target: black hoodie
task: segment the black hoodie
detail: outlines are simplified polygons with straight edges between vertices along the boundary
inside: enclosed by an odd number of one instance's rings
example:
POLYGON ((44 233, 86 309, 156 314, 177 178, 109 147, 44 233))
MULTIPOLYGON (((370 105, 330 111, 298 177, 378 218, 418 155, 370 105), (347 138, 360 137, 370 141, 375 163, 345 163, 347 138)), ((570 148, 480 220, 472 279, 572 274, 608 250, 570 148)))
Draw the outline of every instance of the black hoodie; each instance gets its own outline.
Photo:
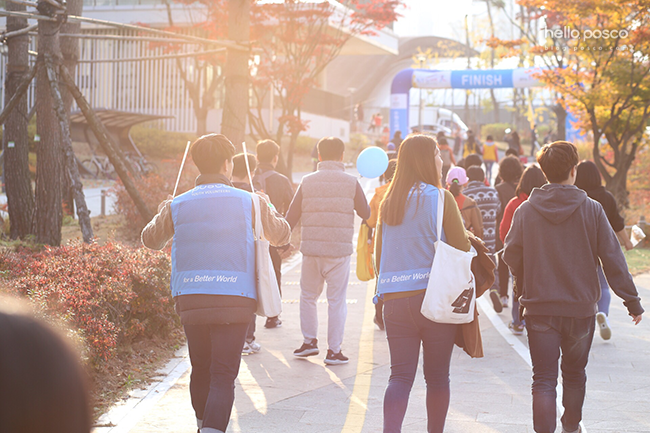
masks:
POLYGON ((638 294, 620 246, 602 207, 599 203, 589 198, 585 192, 572 185, 549 184, 534 189, 529 198, 515 212, 511 228, 505 240, 505 251, 503 257, 522 288, 520 303, 526 310, 526 314, 563 316, 583 318, 595 315, 601 294, 597 270, 599 258, 611 289, 620 297, 631 314, 638 315, 643 313, 638 294))

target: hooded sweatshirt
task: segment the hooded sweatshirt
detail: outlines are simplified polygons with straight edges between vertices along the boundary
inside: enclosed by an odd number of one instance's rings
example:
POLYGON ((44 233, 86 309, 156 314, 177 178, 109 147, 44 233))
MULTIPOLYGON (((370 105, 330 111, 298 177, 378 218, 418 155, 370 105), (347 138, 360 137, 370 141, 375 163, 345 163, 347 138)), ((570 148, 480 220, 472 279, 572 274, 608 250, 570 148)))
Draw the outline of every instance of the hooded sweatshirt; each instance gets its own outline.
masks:
POLYGON ((540 188, 534 189, 530 197, 515 211, 511 228, 505 240, 505 251, 503 257, 520 284, 521 292, 520 302, 528 315, 546 315, 582 318, 595 315, 601 292, 597 271, 599 259, 609 283, 614 292, 624 300, 624 304, 632 315, 639 315, 644 311, 620 246, 602 207, 599 203, 589 198, 585 192, 572 185, 547 184, 540 188))

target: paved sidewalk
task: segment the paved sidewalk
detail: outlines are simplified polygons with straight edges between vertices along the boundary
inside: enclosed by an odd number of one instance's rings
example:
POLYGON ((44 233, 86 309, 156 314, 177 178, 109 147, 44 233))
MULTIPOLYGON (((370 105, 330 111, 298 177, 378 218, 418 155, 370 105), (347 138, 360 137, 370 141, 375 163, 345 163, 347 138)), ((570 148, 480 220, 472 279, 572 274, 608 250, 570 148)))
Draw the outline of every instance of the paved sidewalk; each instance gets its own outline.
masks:
MULTIPOLYGON (((284 265, 282 328, 268 330, 263 327, 263 318, 258 318, 257 340, 262 346, 262 352, 243 357, 236 389, 236 400, 228 432, 359 433, 381 432, 383 395, 390 372, 386 335, 372 324, 374 283, 358 282, 355 272, 356 261, 353 255, 350 284, 348 290, 348 316, 343 351, 350 359, 350 364, 328 367, 322 362, 326 352, 327 306, 323 299, 319 306, 319 339, 320 355, 306 359, 295 358, 291 353, 303 342, 299 327, 299 291, 300 265, 298 261, 284 265)), ((480 300, 480 320, 486 358, 471 359, 457 347, 453 355, 451 377, 451 402, 445 431, 451 433, 515 433, 532 432, 530 387, 531 375, 529 364, 515 349, 526 352, 526 337, 512 337, 505 327, 510 317, 510 308, 498 315, 492 311, 489 302, 480 300)), ((588 389, 584 412, 584 422, 587 433, 650 432, 650 317, 634 328, 619 298, 613 296, 611 309, 612 339, 608 341, 595 337, 588 368, 588 389)), ((167 384, 155 385, 101 419, 100 423, 115 423, 115 427, 95 428, 96 433, 144 433, 163 432, 196 433, 196 424, 190 402, 188 361, 185 351, 167 367, 167 384)), ((426 432, 425 385, 420 365, 403 428, 404 432, 426 432)), ((650 273, 636 278, 642 298, 650 305, 650 273)))

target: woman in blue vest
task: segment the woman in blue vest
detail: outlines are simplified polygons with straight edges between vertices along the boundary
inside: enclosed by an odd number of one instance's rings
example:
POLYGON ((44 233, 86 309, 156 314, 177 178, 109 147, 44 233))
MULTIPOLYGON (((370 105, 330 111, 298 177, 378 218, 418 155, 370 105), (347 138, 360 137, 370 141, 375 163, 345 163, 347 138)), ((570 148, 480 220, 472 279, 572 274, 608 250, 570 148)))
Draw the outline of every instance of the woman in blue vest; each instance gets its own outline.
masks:
POLYGON ((449 191, 441 190, 441 172, 443 163, 435 139, 424 135, 410 135, 402 144, 399 152, 396 173, 381 206, 376 238, 377 265, 379 269, 378 294, 384 301, 384 319, 391 361, 391 373, 384 400, 384 433, 400 432, 417 368, 420 349, 423 345, 424 372, 427 388, 427 402, 428 432, 442 433, 449 404, 449 366, 458 325, 435 323, 425 318, 420 311, 429 278, 437 278, 429 274, 435 253, 434 246, 436 239, 436 217, 438 194, 445 194, 442 239, 452 246, 465 251, 470 251, 470 242, 454 197, 449 191))
MULTIPOLYGON (((172 237, 172 252, 171 291, 186 334, 192 368, 190 387, 191 399, 200 433, 222 433, 226 431, 234 400, 234 382, 238 374, 242 351, 251 317, 256 309, 255 250, 253 230, 254 212, 251 193, 233 187, 231 180, 235 148, 228 138, 220 134, 211 134, 200 137, 191 147, 190 154, 200 172, 195 188, 161 204, 158 213, 142 232, 142 243, 149 248, 161 250, 172 237)), ((272 245, 281 246, 289 242, 291 232, 288 222, 270 207, 265 197, 260 197, 260 212, 265 236, 272 245)))

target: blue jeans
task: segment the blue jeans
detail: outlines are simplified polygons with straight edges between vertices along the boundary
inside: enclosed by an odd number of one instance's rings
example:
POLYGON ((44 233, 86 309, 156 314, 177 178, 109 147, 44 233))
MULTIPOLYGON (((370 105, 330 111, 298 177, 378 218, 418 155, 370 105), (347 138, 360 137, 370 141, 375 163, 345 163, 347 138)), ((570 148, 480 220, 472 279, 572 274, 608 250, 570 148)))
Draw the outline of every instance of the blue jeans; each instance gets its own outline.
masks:
POLYGON ((601 266, 599 265, 597 269, 601 290, 601 297, 597 304, 598 312, 602 312, 608 316, 611 299, 610 286, 609 288, 608 282, 604 274, 601 266))
POLYGON ((593 316, 582 318, 525 315, 526 325, 533 368, 533 382, 532 389, 534 430, 538 433, 554 433, 556 428, 556 390, 558 374, 558 361, 562 353, 561 365, 563 382, 563 398, 562 403, 565 409, 561 421, 565 431, 576 431, 582 418, 582 409, 586 388, 586 367, 595 329, 595 321, 593 316))
POLYGON ((486 168, 485 172, 485 176, 488 181, 488 183, 492 184, 492 172, 493 166, 495 162, 493 161, 484 161, 485 166, 486 168))
POLYGON ((423 367, 427 390, 426 402, 429 433, 442 433, 449 404, 450 395, 449 372, 451 356, 458 325, 435 323, 425 318, 420 312, 424 293, 406 298, 386 300, 384 304, 384 319, 391 361, 391 373, 384 399, 384 433, 397 433, 401 431, 402 424, 407 408, 409 396, 416 374, 421 344, 423 347, 423 367))
POLYGON ((197 418, 203 420, 203 426, 225 431, 228 425, 234 401, 235 380, 238 374, 248 323, 238 324, 202 325, 184 325, 192 368, 190 382, 190 391, 192 404, 197 418))

